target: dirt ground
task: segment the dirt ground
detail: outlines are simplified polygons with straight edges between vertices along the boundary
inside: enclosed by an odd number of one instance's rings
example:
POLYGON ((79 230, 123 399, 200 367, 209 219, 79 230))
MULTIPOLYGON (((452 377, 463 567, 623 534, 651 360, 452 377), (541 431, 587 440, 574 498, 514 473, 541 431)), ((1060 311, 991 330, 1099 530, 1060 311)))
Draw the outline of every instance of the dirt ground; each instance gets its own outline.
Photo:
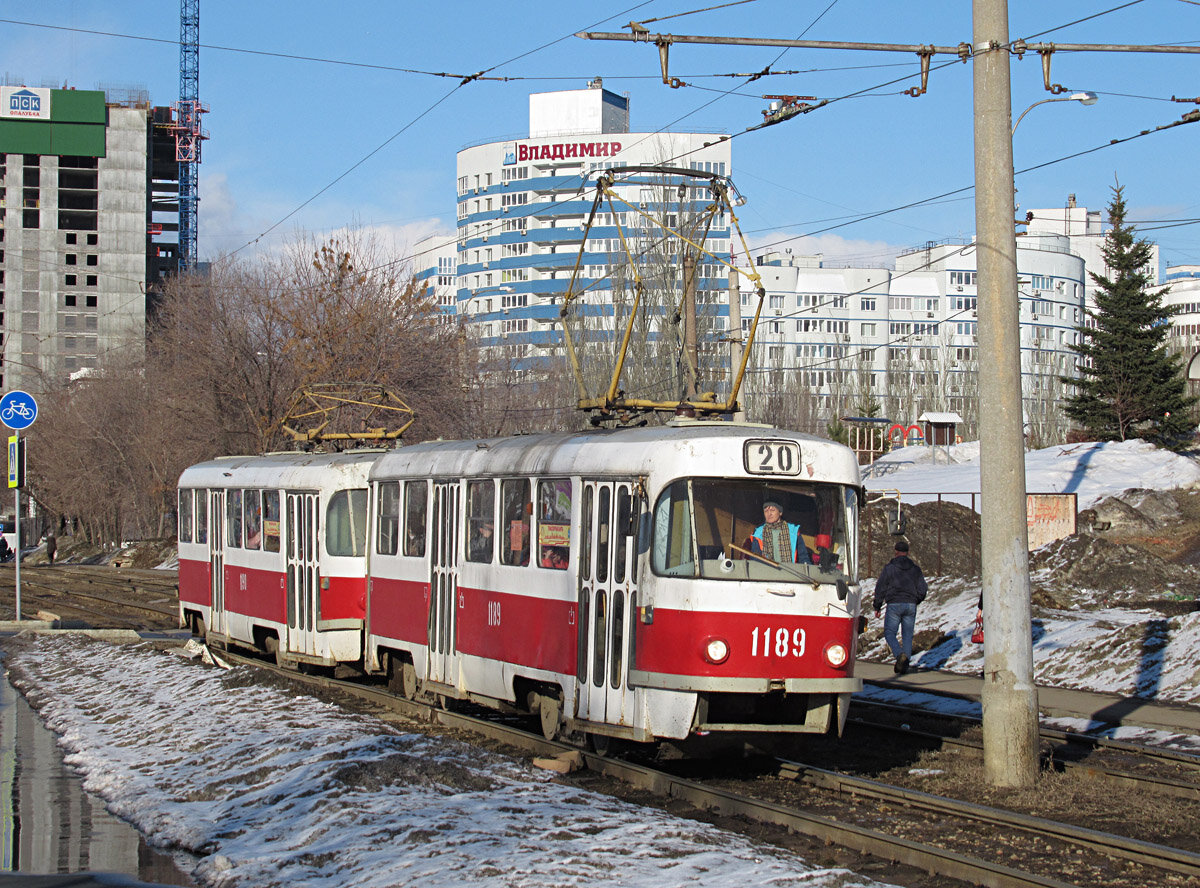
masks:
MULTIPOLYGON (((1031 554, 1030 567, 1035 607, 1061 608, 1069 602, 1072 589, 1090 589, 1103 593, 1108 602, 1130 607, 1154 607, 1173 613, 1189 610, 1200 595, 1200 489, 1186 488, 1166 491, 1133 489, 1103 500, 1078 515, 1078 533, 1043 547, 1031 554)), ((957 503, 930 503, 903 505, 906 521, 905 536, 910 542, 915 556, 928 576, 967 577, 979 575, 980 553, 980 515, 957 503)), ((889 531, 889 517, 895 517, 895 499, 869 505, 862 517, 863 576, 876 576, 891 555, 894 538, 889 531)))

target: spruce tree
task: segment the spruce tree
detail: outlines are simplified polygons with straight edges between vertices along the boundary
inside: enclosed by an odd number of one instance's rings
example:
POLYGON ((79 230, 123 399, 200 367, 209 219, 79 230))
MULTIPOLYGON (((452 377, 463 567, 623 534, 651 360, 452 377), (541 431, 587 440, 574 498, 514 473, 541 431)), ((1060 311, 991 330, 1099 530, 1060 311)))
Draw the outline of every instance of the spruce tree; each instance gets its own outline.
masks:
POLYGON ((1126 207, 1121 186, 1117 185, 1109 209, 1110 229, 1102 252, 1111 277, 1089 273, 1095 285, 1095 310, 1084 310, 1094 325, 1077 327, 1079 343, 1068 347, 1079 355, 1078 378, 1063 377, 1063 381, 1076 389, 1065 405, 1066 414, 1099 440, 1123 440, 1140 437, 1162 443, 1181 441, 1196 425, 1193 414, 1196 398, 1188 396, 1179 357, 1169 352, 1166 343, 1174 309, 1162 306, 1164 290, 1154 294, 1146 290, 1151 278, 1146 269, 1153 254, 1149 242, 1135 237, 1135 228, 1125 224, 1126 207))

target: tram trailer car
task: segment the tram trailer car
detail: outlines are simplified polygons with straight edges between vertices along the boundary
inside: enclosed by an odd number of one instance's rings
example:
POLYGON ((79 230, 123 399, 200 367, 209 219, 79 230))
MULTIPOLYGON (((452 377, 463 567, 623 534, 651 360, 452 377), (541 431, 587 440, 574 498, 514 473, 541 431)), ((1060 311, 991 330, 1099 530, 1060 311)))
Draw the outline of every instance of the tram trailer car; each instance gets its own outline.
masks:
POLYGON ((238 644, 274 655, 280 664, 304 663, 330 666, 361 661, 366 600, 367 473, 383 451, 374 450, 332 454, 288 453, 220 458, 186 468, 179 480, 179 572, 180 622, 198 635, 221 645, 238 644))
POLYGON ((589 734, 600 749, 616 738, 643 742, 842 731, 851 694, 862 687, 853 667, 861 600, 857 564, 857 520, 862 488, 855 454, 833 442, 763 426, 679 419, 663 427, 409 445, 380 456, 370 472, 369 575, 364 664, 405 695, 470 700, 501 709, 537 712, 546 736, 589 734), (763 559, 755 542, 767 502, 777 503, 794 531, 796 560, 763 559))

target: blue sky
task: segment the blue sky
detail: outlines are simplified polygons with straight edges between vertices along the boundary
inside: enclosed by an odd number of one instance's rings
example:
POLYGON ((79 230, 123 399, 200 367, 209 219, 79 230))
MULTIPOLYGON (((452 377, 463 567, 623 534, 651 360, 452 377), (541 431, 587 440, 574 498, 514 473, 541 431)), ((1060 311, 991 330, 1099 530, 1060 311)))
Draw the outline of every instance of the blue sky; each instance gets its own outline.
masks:
MULTIPOLYGON (((739 218, 756 246, 812 234, 794 248, 856 263, 880 262, 896 249, 972 234, 975 210, 970 192, 856 222, 860 218, 972 185, 972 67, 935 56, 927 94, 916 99, 900 92, 918 83, 915 56, 842 51, 674 46, 670 73, 693 85, 675 90, 661 84, 657 51, 651 45, 585 41, 570 35, 583 29, 619 31, 624 24, 716 5, 721 0, 603 0, 593 4, 278 0, 201 0, 200 94, 210 109, 200 177, 201 258, 252 253, 309 232, 319 235, 346 227, 375 228, 404 250, 426 233, 454 228, 455 152, 466 145, 527 133, 529 92, 583 87, 593 76, 631 98, 631 127, 639 132, 666 129, 737 133, 762 121, 766 93, 840 99, 819 111, 733 139, 733 178, 748 201, 739 218), (364 65, 512 78, 470 82, 364 65), (764 69, 800 72, 757 79, 711 76, 764 69), (359 63, 332 64, 264 53, 359 63)), ((1089 152, 1016 177, 1020 209, 1062 206, 1072 192, 1081 206, 1103 209, 1118 178, 1125 187, 1131 215, 1170 263, 1200 263, 1200 224, 1177 224, 1200 217, 1200 122, 1104 148, 1109 143, 1176 120, 1197 107, 1169 100, 1200 95, 1200 57, 1194 55, 1059 53, 1053 57, 1052 82, 1101 95, 1093 107, 1065 101, 1032 108, 1013 140, 1017 170, 1089 152)), ((179 96, 178 46, 89 32, 178 40, 179 4, 170 0, 44 0, 36 4, 5 4, 0 16, 3 69, 9 80, 34 85, 146 87, 154 104, 169 104, 179 96)), ((937 45, 971 42, 971 9, 967 0, 758 0, 648 24, 650 31, 937 45)), ((1009 33, 1033 41, 1200 45, 1200 3, 1190 0, 1093 3, 1012 0, 1009 33)), ((1012 64, 1014 117, 1047 96, 1036 55, 1012 64)))

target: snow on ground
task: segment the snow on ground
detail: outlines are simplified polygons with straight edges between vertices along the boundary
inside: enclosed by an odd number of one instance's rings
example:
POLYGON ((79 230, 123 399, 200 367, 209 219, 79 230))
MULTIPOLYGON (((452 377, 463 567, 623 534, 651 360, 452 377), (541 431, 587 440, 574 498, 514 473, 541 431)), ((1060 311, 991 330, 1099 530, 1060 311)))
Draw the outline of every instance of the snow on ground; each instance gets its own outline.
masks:
MULTIPOLYGON (((1200 483, 1200 463, 1196 459, 1160 449, 1144 440, 1054 446, 1026 453, 1026 489, 1032 493, 1076 493, 1078 510, 1088 509, 1102 498, 1133 488, 1171 489, 1200 483)), ((938 492, 978 493, 980 489, 980 442, 971 442, 947 447, 912 446, 897 449, 886 454, 864 471, 864 482, 869 490, 901 490, 903 502, 919 502, 934 498, 938 492)))
POLYGON ((5 665, 67 752, 66 761, 83 773, 85 788, 103 797, 109 809, 131 822, 156 845, 196 855, 179 863, 203 884, 218 886, 381 886, 584 886, 614 884, 661 888, 686 885, 847 888, 880 884, 842 869, 819 869, 786 852, 710 826, 574 788, 520 762, 455 741, 410 733, 292 692, 257 684, 248 671, 208 668, 144 647, 113 646, 76 637, 42 637, 13 647, 5 665))
MULTIPOLYGON (((1170 618, 1153 611, 1104 607, 1105 598, 1087 589, 1071 591, 1079 610, 1038 610, 1032 622, 1035 678, 1039 685, 1067 687, 1200 706, 1200 611, 1170 618)), ((1136 441, 1057 446, 1026 453, 1026 489, 1032 492, 1076 492, 1080 511, 1130 488, 1168 489, 1200 485, 1200 461, 1136 441)), ((913 656, 916 667, 977 675, 983 668, 984 647, 969 642, 980 592, 978 579, 934 578, 926 601, 918 608, 916 631, 932 630, 948 634, 938 646, 913 656)), ((922 493, 979 491, 979 442, 943 448, 909 447, 890 452, 865 473, 867 488, 900 490, 903 502, 923 501, 922 493)), ((861 657, 891 662, 883 637, 858 652, 861 657)), ((1200 738, 1178 738, 1159 734, 1153 741, 1200 749, 1200 738)), ((1126 740, 1136 735, 1150 743, 1150 732, 1124 727, 1107 733, 1126 740)), ((874 590, 874 578, 863 582, 863 600, 869 603, 874 590)), ((889 699, 894 692, 871 689, 863 693, 876 699, 889 699)), ((934 697, 927 703, 942 708, 963 706, 934 697)), ((1088 723, 1079 721, 1069 727, 1085 729, 1088 723)), ((1033 573, 1030 584, 1037 586, 1040 574, 1033 573)))

